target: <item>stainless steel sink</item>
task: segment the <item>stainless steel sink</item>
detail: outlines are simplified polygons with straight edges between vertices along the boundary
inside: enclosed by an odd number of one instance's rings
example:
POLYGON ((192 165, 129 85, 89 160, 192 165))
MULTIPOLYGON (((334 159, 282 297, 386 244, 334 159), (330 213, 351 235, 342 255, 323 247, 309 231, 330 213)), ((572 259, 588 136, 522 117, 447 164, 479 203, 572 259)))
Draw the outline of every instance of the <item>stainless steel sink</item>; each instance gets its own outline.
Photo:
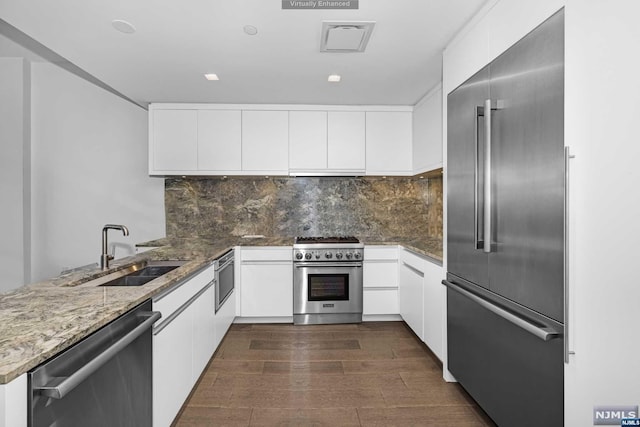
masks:
POLYGON ((141 286, 176 269, 183 265, 187 261, 146 261, 140 263, 134 264, 126 268, 86 283, 89 286, 141 286))

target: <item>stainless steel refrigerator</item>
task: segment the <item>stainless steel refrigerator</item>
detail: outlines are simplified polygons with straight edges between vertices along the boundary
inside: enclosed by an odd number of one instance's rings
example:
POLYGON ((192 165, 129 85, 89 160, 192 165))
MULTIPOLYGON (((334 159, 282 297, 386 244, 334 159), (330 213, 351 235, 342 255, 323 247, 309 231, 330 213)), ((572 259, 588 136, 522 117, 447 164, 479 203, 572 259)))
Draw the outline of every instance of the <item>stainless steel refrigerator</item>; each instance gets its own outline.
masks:
POLYGON ((499 426, 559 426, 563 424, 563 367, 565 215, 565 155, 563 135, 564 87, 564 12, 560 11, 546 21, 448 95, 447 225, 447 301, 448 369, 499 426))

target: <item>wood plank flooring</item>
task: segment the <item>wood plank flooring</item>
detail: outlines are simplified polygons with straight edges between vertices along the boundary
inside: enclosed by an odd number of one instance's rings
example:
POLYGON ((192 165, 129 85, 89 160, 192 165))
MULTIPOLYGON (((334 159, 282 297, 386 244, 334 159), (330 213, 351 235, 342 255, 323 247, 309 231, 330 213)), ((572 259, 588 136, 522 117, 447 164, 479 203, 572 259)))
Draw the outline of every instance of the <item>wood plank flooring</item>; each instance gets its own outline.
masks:
POLYGON ((443 382, 442 368, 437 359, 403 322, 369 322, 360 324, 295 326, 290 324, 233 324, 173 425, 179 427, 222 426, 436 426, 441 427, 494 426, 492 422, 459 385, 443 382))

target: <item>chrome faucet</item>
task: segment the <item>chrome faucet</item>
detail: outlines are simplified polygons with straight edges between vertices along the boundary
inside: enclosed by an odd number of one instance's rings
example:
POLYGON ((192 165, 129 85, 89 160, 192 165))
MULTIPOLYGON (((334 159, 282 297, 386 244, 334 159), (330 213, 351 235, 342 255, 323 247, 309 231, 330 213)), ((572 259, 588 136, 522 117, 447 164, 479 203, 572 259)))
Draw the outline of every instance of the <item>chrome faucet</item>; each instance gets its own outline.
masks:
POLYGON ((127 227, 123 225, 107 224, 102 228, 102 253, 100 257, 100 265, 102 270, 107 270, 109 267, 109 261, 113 259, 114 257, 108 253, 107 233, 108 229, 122 230, 124 236, 129 236, 129 231, 127 227))

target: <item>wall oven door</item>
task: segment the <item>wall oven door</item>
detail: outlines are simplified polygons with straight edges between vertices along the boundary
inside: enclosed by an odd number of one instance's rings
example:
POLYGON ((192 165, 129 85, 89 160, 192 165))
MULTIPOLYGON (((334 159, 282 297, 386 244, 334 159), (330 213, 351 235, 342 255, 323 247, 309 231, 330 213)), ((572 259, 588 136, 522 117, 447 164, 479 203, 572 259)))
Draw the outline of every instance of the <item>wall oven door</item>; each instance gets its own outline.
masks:
POLYGON ((362 321, 363 294, 362 289, 362 263, 333 262, 307 262, 294 263, 294 323, 308 324, 323 323, 350 323, 362 321))
POLYGON ((215 310, 216 314, 234 290, 235 281, 234 268, 234 252, 230 251, 216 261, 215 270, 215 310))

